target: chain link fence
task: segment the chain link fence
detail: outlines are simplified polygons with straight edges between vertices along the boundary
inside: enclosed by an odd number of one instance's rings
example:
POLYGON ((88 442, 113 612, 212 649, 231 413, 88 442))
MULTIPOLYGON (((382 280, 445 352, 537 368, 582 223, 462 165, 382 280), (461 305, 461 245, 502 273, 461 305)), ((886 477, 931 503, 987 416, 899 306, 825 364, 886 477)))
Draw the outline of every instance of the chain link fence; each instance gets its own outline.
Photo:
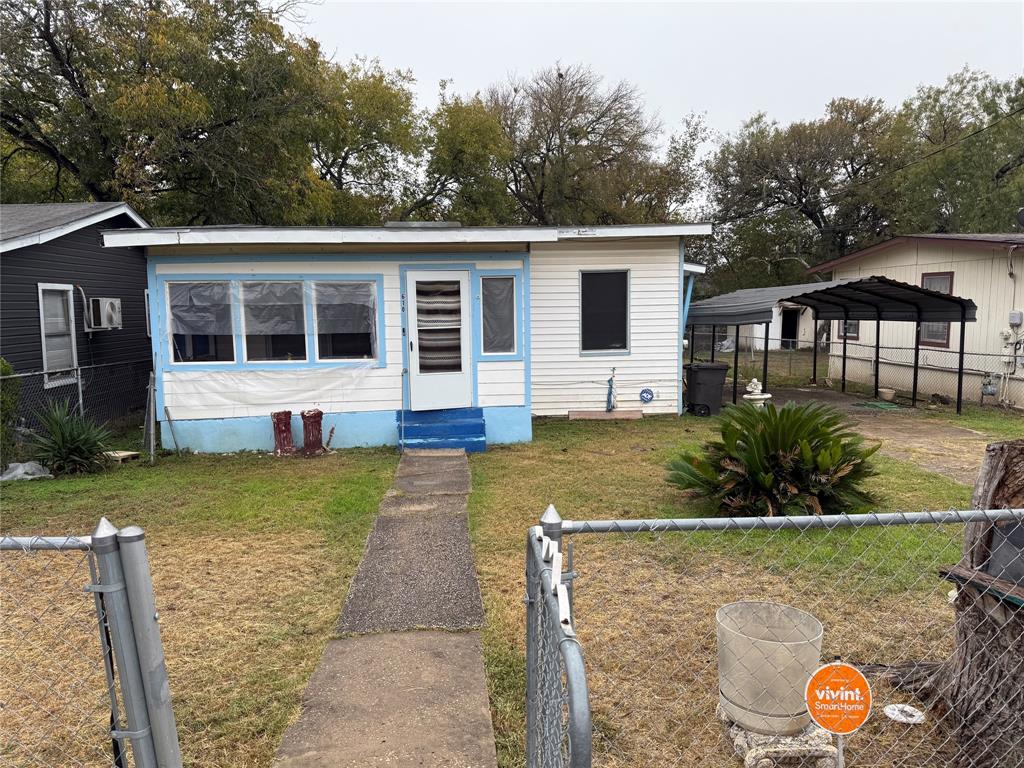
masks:
POLYGON ((152 365, 149 359, 81 367, 59 372, 34 372, 0 377, 0 391, 13 392, 17 398, 13 419, 13 429, 21 442, 40 426, 39 416, 50 404, 65 401, 74 409, 82 412, 99 423, 105 423, 116 432, 124 432, 131 440, 138 439, 140 446, 142 439, 141 430, 135 430, 144 420, 148 388, 152 365))
POLYGON ((57 765, 122 768, 181 768, 181 759, 164 662, 142 529, 128 528, 119 531, 103 519, 92 537, 0 536, 0 765, 22 768, 57 765))
MULTIPOLYGON (((586 653, 587 676, 574 685, 589 686, 594 765, 709 767, 837 766, 837 745, 832 736, 804 725, 804 686, 819 663, 844 660, 865 672, 875 693, 869 721, 845 742, 845 764, 867 768, 954 766, 967 768, 1019 768, 1024 765, 1024 567, 1024 509, 807 517, 560 522, 546 514, 544 531, 574 552, 574 563, 562 577, 572 583, 571 637, 586 653), (800 735, 787 741, 754 733, 767 722, 797 726, 800 735), (729 615, 750 606, 745 626, 729 615), (728 637, 744 637, 741 652, 728 637)), ((590 765, 571 761, 547 748, 529 766, 590 765)), ((550 729, 566 707, 542 702, 530 711, 544 713, 550 729)), ((529 719, 528 744, 549 738, 542 723, 529 719)), ((535 678, 546 679, 540 663, 528 646, 528 663, 535 678)), ((558 686, 548 685, 541 696, 564 696, 558 686)))
MULTIPOLYGON (((730 366, 727 381, 727 399, 731 400, 733 369, 738 371, 737 391, 741 396, 752 378, 767 382, 766 392, 779 387, 801 387, 813 382, 838 390, 842 388, 843 370, 843 340, 818 339, 815 355, 815 343, 811 338, 793 339, 772 337, 768 339, 767 376, 764 337, 742 332, 737 342, 734 327, 691 326, 688 332, 687 360, 721 362, 730 366)), ((974 352, 967 350, 964 356, 964 401, 982 404, 1024 404, 1024 365, 1016 365, 1004 354, 974 352)), ((956 402, 959 351, 923 346, 918 349, 918 373, 917 390, 919 403, 937 402, 948 405, 956 402)), ((878 348, 878 387, 894 400, 911 401, 914 387, 914 346, 882 346, 878 348)), ((846 392, 874 396, 876 346, 848 338, 846 354, 846 392)))

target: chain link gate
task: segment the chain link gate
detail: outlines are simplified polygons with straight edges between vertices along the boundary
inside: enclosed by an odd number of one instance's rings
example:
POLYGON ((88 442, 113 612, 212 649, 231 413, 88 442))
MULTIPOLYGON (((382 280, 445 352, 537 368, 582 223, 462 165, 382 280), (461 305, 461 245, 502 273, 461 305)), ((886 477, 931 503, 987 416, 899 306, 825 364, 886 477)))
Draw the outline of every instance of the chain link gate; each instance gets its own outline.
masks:
MULTIPOLYGON (((1009 687, 1024 667, 1024 509, 975 510, 801 517, 562 521, 551 508, 530 532, 527 554, 527 766, 591 766, 616 766, 636 765, 723 768, 742 766, 750 735, 732 731, 721 713, 715 619, 719 607, 738 601, 764 601, 790 606, 818 618, 824 627, 821 663, 841 659, 862 668, 877 691, 870 721, 846 743, 847 763, 865 768, 914 768, 943 765, 976 768, 1024 767, 1024 686, 1009 687), (992 534, 983 567, 966 567, 963 547, 980 527, 992 534), (911 707, 923 715, 920 723, 899 722, 911 707), (586 673, 565 661, 582 662, 582 648, 588 649, 586 673), (562 567, 562 550, 575 562, 562 567)), ((835 761, 835 747, 827 736, 816 745, 823 760, 835 761)), ((778 669, 760 678, 774 680, 778 669)))
POLYGON ((181 768, 182 762, 166 672, 143 531, 135 526, 119 530, 103 518, 91 537, 0 536, 0 700, 4 712, 0 722, 0 763, 19 766, 73 765, 118 768, 181 768))

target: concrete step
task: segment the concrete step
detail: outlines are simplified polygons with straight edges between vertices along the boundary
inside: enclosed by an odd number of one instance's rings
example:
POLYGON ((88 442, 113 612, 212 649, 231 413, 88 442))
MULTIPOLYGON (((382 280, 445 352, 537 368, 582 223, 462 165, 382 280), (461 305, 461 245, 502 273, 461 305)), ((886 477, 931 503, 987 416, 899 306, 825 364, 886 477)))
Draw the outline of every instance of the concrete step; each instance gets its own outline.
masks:
POLYGON ((406 422, 404 426, 404 434, 407 441, 412 438, 429 437, 470 437, 483 436, 485 432, 485 421, 481 418, 460 418, 447 421, 406 422))
POLYGON ((426 449, 462 449, 468 453, 486 451, 486 440, 483 434, 472 436, 430 437, 411 437, 407 434, 404 443, 405 448, 426 449))
POLYGON ((426 411, 417 411, 407 410, 403 412, 398 412, 397 417, 400 421, 404 418, 405 424, 415 423, 419 424, 440 422, 458 419, 483 419, 483 413, 482 408, 455 408, 426 411))

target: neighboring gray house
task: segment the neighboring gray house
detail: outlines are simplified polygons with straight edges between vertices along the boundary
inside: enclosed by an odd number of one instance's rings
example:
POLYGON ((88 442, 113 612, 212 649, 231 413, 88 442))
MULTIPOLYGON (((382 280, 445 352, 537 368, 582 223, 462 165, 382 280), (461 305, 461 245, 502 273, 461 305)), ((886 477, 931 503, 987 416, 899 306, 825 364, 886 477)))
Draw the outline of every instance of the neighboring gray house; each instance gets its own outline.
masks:
POLYGON ((147 266, 141 247, 103 248, 99 231, 114 228, 145 228, 149 225, 125 203, 0 204, 0 353, 20 375, 39 372, 38 376, 22 377, 22 414, 30 413, 46 400, 62 396, 77 402, 80 379, 83 384, 85 409, 101 420, 144 406, 151 357, 147 318, 147 266))

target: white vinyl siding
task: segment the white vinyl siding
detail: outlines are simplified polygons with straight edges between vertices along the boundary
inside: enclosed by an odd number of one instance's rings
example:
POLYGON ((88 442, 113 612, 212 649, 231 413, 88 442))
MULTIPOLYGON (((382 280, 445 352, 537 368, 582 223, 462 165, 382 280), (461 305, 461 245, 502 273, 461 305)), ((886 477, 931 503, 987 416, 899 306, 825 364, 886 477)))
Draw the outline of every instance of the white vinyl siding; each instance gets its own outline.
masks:
POLYGON ((676 413, 678 380, 679 264, 677 241, 673 239, 656 241, 558 244, 535 244, 531 251, 531 344, 532 412, 538 415, 564 415, 570 410, 604 410, 611 370, 614 366, 619 409, 643 409, 645 413, 676 413), (629 349, 597 355, 580 354, 580 272, 629 270, 629 349), (655 391, 655 401, 642 405, 638 393, 647 386, 655 391))
MULTIPOLYGON (((998 373, 1003 370, 1001 330, 1007 326, 1009 310, 1020 309, 1024 294, 1014 283, 1007 274, 1007 246, 935 240, 911 241, 899 243, 836 269, 834 278, 860 278, 878 275, 920 286, 922 273, 954 272, 953 295, 973 299, 977 306, 977 321, 966 324, 964 398, 977 403, 984 372, 998 373), (978 357, 975 353, 986 353, 988 357, 978 357)), ((959 350, 960 323, 950 323, 949 349, 924 345, 920 347, 920 373, 919 397, 927 398, 933 392, 956 396, 956 357, 959 350)), ((896 381, 910 382, 915 330, 913 322, 882 322, 881 327, 882 366, 881 377, 883 387, 887 376, 896 381), (886 351, 886 346, 907 348, 906 352, 886 351), (885 363, 886 355, 892 358, 902 355, 898 362, 885 363)), ((849 345, 847 373, 848 381, 872 384, 875 335, 875 321, 865 321, 860 323, 860 339, 849 345)), ((1010 398, 1024 403, 1024 369, 1018 367, 1017 374, 1010 379, 1010 398)), ((833 345, 828 375, 838 379, 841 364, 841 347, 833 345)), ((1022 261, 1018 251, 1013 261, 1019 270, 1022 261)), ((834 339, 838 324, 834 322, 831 327, 834 339)))
POLYGON ((62 386, 76 381, 76 375, 73 369, 77 368, 76 324, 75 325, 73 285, 41 283, 38 286, 38 296, 43 370, 47 372, 44 376, 44 387, 62 386))
POLYGON ((525 404, 525 366, 523 361, 481 361, 478 365, 478 398, 480 407, 503 406, 521 406, 525 404))

